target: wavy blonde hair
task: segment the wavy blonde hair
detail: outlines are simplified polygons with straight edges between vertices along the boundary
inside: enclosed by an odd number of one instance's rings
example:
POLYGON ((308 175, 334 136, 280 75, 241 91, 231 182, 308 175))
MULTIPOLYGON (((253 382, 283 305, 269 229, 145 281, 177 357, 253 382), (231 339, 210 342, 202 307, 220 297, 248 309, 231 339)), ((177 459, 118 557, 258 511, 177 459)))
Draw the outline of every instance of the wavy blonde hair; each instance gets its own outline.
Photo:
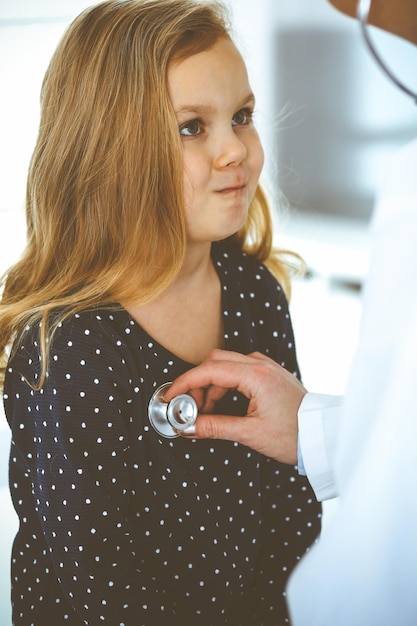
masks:
MULTIPOLYGON (((171 62, 208 49, 221 37, 230 37, 230 26, 227 12, 222 4, 216 1, 174 0, 111 0, 86 9, 67 29, 52 58, 42 85, 40 130, 29 168, 26 199, 27 245, 22 257, 2 278, 3 291, 0 309, 0 362, 2 383, 12 341, 24 327, 41 321, 42 383, 47 367, 48 346, 58 325, 65 317, 85 308, 132 300, 144 303, 154 298, 168 286, 180 270, 185 253, 186 241, 182 195, 182 147, 167 85, 167 72, 171 62)), ((232 238, 245 250, 267 264, 286 288, 289 284, 287 266, 272 250, 272 227, 268 204, 262 189, 258 186, 245 226, 232 238)))

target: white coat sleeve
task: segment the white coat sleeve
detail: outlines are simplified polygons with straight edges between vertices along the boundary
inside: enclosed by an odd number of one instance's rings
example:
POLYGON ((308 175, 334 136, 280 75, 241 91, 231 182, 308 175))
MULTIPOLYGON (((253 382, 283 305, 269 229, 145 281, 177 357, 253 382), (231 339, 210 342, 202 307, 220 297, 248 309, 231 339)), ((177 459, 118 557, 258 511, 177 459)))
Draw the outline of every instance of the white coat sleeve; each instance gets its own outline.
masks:
POLYGON ((300 473, 305 473, 313 489, 318 501, 328 500, 337 496, 333 467, 334 457, 338 439, 343 403, 343 397, 313 393, 307 393, 304 397, 298 412, 299 444, 303 469, 300 473))

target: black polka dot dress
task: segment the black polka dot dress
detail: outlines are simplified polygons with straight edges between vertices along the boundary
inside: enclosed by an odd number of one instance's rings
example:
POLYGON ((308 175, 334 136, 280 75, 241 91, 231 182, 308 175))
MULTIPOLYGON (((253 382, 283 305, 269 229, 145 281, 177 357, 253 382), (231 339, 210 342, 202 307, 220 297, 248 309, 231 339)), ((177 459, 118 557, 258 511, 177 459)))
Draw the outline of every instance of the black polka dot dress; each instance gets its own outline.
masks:
MULTIPOLYGON (((10 488, 20 524, 12 552, 13 623, 19 626, 71 625, 152 626, 274 626, 288 621, 285 605, 285 586, 289 573, 317 536, 320 526, 320 509, 305 479, 292 467, 281 465, 233 442, 163 438, 148 424, 147 405, 156 388, 192 367, 158 344, 122 309, 84 311, 64 321, 53 341, 47 379, 40 392, 30 387, 40 376, 38 329, 26 330, 7 369, 4 403, 13 438, 10 459, 10 488)), ((212 256, 222 284, 226 349, 248 353, 259 349, 298 375, 292 330, 286 300, 279 285, 266 268, 228 243, 214 244, 212 256)), ((246 399, 231 392, 218 408, 237 415, 245 413, 246 399)))

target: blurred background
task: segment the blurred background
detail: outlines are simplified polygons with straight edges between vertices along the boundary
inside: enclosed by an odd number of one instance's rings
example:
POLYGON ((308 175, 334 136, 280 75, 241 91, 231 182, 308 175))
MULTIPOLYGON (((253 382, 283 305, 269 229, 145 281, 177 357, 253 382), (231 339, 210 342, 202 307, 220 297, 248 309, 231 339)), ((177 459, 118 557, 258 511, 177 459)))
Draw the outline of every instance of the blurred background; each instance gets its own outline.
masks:
MULTIPOLYGON (((366 51, 356 22, 338 13, 324 0, 231 0, 237 43, 246 59, 253 89, 257 98, 256 122, 266 151, 264 183, 277 209, 275 238, 277 245, 294 249, 303 256, 309 269, 307 277, 294 282, 291 306, 299 359, 305 385, 312 390, 338 394, 344 392, 357 337, 361 306, 361 289, 368 267, 368 230, 375 193, 389 154, 417 134, 417 116, 413 103, 395 89, 380 72, 366 51)), ((24 244, 25 231, 23 210, 26 171, 37 133, 40 85, 50 57, 63 31, 72 18, 93 2, 84 0, 0 0, 0 81, 2 97, 0 101, 0 274, 17 258, 24 244)), ((0 625, 10 626, 9 575, 10 546, 17 526, 7 487, 9 432, 0 407, 0 625)), ((373 29, 373 38, 388 64, 408 85, 415 76, 417 53, 410 45, 373 29)), ((325 506, 325 521, 331 514, 334 503, 325 506)))

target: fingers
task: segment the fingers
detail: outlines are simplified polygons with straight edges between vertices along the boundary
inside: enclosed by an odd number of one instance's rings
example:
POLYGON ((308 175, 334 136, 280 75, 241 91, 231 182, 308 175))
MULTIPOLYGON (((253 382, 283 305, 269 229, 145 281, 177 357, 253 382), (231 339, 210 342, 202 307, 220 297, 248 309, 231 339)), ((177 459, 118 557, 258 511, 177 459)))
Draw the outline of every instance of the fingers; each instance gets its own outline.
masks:
MULTIPOLYGON (((245 356, 235 352, 229 352, 217 350, 212 356, 211 360, 213 364, 222 363, 229 368, 235 368, 236 373, 240 376, 240 385, 235 385, 238 390, 249 398, 252 394, 250 386, 248 386, 245 376, 249 371, 249 366, 252 370, 252 374, 256 377, 254 365, 262 364, 279 368, 281 367, 268 357, 258 352, 245 356)), ((204 405, 201 406, 201 410, 207 413, 212 412, 216 404, 226 393, 231 387, 225 387, 222 380, 222 386, 218 385, 212 385, 206 388, 204 405)), ((255 379, 251 377, 251 385, 255 379)))
POLYGON ((176 395, 192 390, 201 394, 201 389, 211 387, 210 394, 207 398, 208 407, 223 396, 227 389, 241 388, 244 394, 243 388, 249 383, 250 387, 251 366, 264 362, 276 365, 270 358, 257 352, 250 355, 243 355, 236 352, 220 350, 214 350, 202 364, 186 372, 175 380, 165 395, 165 399, 169 401, 176 395))
MULTIPOLYGON (((201 406, 201 411, 207 413, 213 412, 213 410, 217 402, 221 400, 225 394, 229 391, 230 388, 213 385, 205 389, 204 396, 204 402, 201 406)), ((191 395, 194 395, 195 390, 191 390, 191 395)))
POLYGON ((267 362, 276 364, 271 358, 259 352, 254 352, 247 355, 244 355, 240 353, 231 351, 217 349, 212 351, 206 361, 225 361, 246 364, 253 362, 254 360, 267 362))
POLYGON ((172 397, 181 393, 185 393, 190 390, 195 390, 212 386, 224 389, 232 389, 238 387, 243 376, 247 375, 245 371, 246 363, 229 360, 208 359, 199 366, 188 371, 176 379, 165 394, 165 400, 170 401, 172 397))
MULTIPOLYGON (((200 413, 201 412, 209 413, 213 411, 215 404, 230 390, 227 388, 215 386, 210 386, 206 388, 204 387, 190 389, 186 388, 186 393, 192 396, 196 402, 200 413)), ((176 393, 176 383, 174 389, 169 395, 167 390, 164 395, 164 401, 169 402, 176 393)), ((181 390, 179 393, 183 393, 181 390)))

